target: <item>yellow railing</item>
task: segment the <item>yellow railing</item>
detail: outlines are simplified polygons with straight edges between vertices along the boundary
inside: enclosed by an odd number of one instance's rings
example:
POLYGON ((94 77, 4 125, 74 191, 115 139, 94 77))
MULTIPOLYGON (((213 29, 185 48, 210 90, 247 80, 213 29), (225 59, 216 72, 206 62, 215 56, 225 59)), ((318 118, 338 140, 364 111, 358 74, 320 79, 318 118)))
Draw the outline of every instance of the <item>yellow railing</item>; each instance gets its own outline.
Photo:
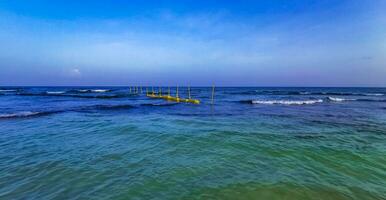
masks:
POLYGON ((157 95, 152 88, 152 93, 149 93, 147 87, 146 90, 146 96, 150 98, 159 98, 164 99, 168 101, 171 101, 181 103, 185 103, 200 104, 200 100, 194 99, 191 98, 190 89, 190 87, 188 87, 188 98, 180 98, 179 96, 178 89, 178 85, 176 88, 176 96, 171 96, 170 91, 170 86, 168 89, 168 94, 166 95, 162 95, 162 90, 160 87, 157 95))

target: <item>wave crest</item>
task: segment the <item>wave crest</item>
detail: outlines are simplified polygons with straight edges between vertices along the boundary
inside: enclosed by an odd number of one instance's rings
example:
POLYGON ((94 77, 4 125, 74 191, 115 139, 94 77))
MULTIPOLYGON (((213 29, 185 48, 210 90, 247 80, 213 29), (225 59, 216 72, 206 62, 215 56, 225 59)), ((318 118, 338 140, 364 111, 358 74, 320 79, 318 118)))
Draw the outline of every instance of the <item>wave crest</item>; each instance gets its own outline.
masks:
POLYGON ((356 99, 347 99, 343 98, 331 97, 327 97, 327 100, 332 101, 338 102, 349 101, 356 101, 356 99))
POLYGON ((301 91, 292 91, 274 90, 270 91, 264 90, 266 91, 256 91, 255 90, 256 94, 267 95, 315 95, 324 96, 328 95, 335 96, 383 96, 386 94, 382 93, 364 93, 346 92, 319 92, 301 91))
POLYGON ((26 111, 22 111, 22 112, 13 113, 5 114, 0 114, 0 118, 8 118, 23 117, 31 116, 39 114, 39 112, 26 111))
POLYGON ((0 89, 0 92, 15 92, 17 90, 7 89, 0 89))
POLYGON ((45 93, 50 94, 62 94, 66 92, 64 91, 48 91, 45 93))
POLYGON ((94 89, 90 91, 93 91, 91 92, 102 93, 107 92, 110 90, 104 89, 94 89))
POLYGON ((386 94, 378 93, 366 93, 365 96, 383 96, 386 94))
POLYGON ((48 115, 58 113, 62 111, 51 111, 41 112, 25 111, 21 111, 19 112, 3 114, 0 114, 0 119, 5 119, 20 118, 35 117, 48 115))
POLYGON ((104 89, 76 89, 74 90, 75 89, 67 91, 67 93, 103 93, 111 91, 112 90, 104 89))
POLYGON ((320 99, 316 99, 318 100, 252 100, 251 103, 254 104, 261 104, 272 105, 276 104, 289 105, 308 105, 317 103, 321 103, 324 101, 320 99))

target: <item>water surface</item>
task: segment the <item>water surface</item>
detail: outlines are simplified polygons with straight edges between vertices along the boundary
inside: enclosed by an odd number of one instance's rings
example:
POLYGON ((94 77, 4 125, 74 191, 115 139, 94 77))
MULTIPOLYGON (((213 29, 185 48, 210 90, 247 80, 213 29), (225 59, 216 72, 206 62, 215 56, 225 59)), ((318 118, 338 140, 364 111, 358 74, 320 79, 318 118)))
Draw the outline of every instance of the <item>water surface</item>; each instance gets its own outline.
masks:
MULTIPOLYGON (((148 98, 143 94, 130 94, 129 87, 18 87, 0 87, 0 199, 221 199, 386 199, 386 88, 216 88, 215 105, 210 105, 210 88, 192 88, 192 96, 202 101, 201 105, 181 104, 148 98)), ((186 96, 186 88, 180 88, 180 96, 186 96)))

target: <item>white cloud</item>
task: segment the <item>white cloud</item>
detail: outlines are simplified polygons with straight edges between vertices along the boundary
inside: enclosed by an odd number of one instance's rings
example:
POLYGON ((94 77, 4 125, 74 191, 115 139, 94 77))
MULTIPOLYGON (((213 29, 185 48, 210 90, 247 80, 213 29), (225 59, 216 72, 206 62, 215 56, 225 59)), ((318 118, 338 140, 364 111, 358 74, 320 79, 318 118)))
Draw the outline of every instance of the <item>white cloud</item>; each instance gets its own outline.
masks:
POLYGON ((81 77, 81 73, 79 69, 77 68, 72 68, 74 69, 70 69, 68 72, 68 74, 70 77, 77 78, 81 77))

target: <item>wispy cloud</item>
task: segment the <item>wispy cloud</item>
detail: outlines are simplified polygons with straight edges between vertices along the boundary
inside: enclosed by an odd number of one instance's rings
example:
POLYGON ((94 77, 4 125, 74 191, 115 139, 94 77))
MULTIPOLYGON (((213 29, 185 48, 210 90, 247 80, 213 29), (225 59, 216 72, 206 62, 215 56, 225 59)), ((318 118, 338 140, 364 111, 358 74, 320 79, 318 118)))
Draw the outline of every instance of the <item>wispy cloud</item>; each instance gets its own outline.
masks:
POLYGON ((81 73, 79 69, 75 68, 71 69, 70 69, 67 74, 69 76, 73 78, 80 78, 82 74, 81 73))
POLYGON ((33 71, 40 67, 48 68, 51 74, 69 66, 76 66, 67 71, 67 75, 89 81, 96 77, 109 80, 115 77, 106 78, 105 73, 114 76, 143 75, 144 79, 149 73, 174 76, 178 75, 182 80, 204 74, 209 77, 216 77, 231 79, 233 75, 239 82, 251 84, 299 83, 299 77, 305 75, 317 85, 334 79, 333 83, 339 84, 342 76, 349 71, 351 76, 346 82, 355 82, 363 72, 362 67, 369 64, 370 60, 360 58, 371 57, 378 59, 371 59, 372 79, 377 78, 376 73, 384 70, 381 65, 385 60, 379 44, 380 32, 372 13, 356 8, 345 15, 339 15, 340 7, 332 11, 304 12, 295 15, 291 14, 280 15, 260 14, 240 16, 226 10, 211 12, 178 13, 171 10, 163 10, 147 15, 132 16, 127 18, 62 20, 33 18, 11 14, 1 14, 0 21, 0 65, 3 69, 21 67, 27 71, 33 71), (287 73, 287 78, 281 78, 287 73), (83 72, 88 76, 82 76, 83 72))

